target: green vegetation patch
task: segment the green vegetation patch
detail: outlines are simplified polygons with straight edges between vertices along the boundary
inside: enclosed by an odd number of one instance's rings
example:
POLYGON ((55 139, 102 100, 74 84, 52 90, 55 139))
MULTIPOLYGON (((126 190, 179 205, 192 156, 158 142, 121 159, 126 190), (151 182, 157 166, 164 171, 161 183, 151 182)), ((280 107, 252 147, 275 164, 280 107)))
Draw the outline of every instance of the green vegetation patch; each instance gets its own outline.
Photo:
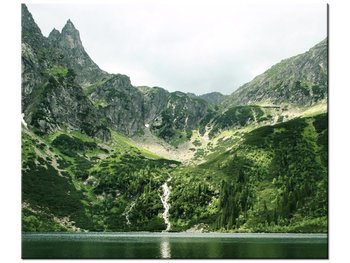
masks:
MULTIPOLYGON (((57 170, 52 167, 52 165, 43 159, 33 154, 33 157, 26 160, 23 164, 25 168, 22 172, 22 200, 35 206, 48 208, 50 213, 54 214, 60 217, 69 217, 73 222, 74 220, 76 226, 85 229, 91 228, 91 222, 86 215, 81 200, 83 200, 83 195, 76 190, 69 178, 65 177, 59 176, 57 170)), ((28 223, 28 218, 24 220, 24 224, 28 223)))
POLYGON ((327 232, 327 215, 328 211, 327 194, 328 177, 327 172, 327 115, 319 115, 308 118, 300 118, 272 126, 265 126, 243 134, 243 140, 236 140, 232 139, 218 141, 218 146, 223 145, 231 146, 230 150, 221 149, 219 154, 208 155, 208 162, 192 168, 184 168, 174 171, 173 190, 171 197, 171 220, 175 230, 183 230, 200 223, 208 223, 210 230, 221 231, 246 232, 327 232), (208 197, 203 189, 206 184, 210 192, 208 197))
POLYGON ((52 146, 56 147, 58 149, 64 154, 68 156, 72 157, 76 155, 76 152, 81 152, 98 148, 98 146, 95 142, 91 142, 83 141, 80 139, 76 137, 72 137, 65 134, 61 134, 55 138, 52 142, 52 146))
MULTIPOLYGON (((23 200, 42 213, 24 208, 23 225, 24 231, 63 231, 71 228, 57 223, 57 218, 69 217, 75 226, 92 231, 160 231, 166 228, 162 215, 164 208, 161 202, 162 185, 170 176, 170 219, 173 231, 183 231, 195 225, 204 223, 213 231, 254 232, 326 232, 328 207, 327 197, 328 177, 327 173, 328 125, 327 113, 316 116, 296 119, 275 125, 258 128, 249 132, 229 133, 212 147, 213 153, 207 156, 207 162, 196 166, 182 166, 177 162, 163 159, 137 147, 126 137, 117 133, 112 133, 112 140, 108 146, 98 145, 94 139, 79 133, 66 134, 62 132, 48 138, 47 143, 51 142, 51 146, 25 134, 23 136, 23 200), (59 156, 58 162, 62 177, 50 163, 50 159, 37 156, 36 151, 43 153, 49 148, 59 156)), ((198 151, 197 158, 206 153, 198 151)))
POLYGON ((86 95, 90 95, 100 87, 105 84, 105 83, 113 77, 106 77, 101 80, 91 85, 84 88, 84 91, 86 95))
POLYGON ((232 107, 227 110, 222 114, 217 116, 214 120, 214 125, 212 129, 209 134, 210 138, 217 134, 221 130, 226 129, 230 127, 242 127, 246 125, 250 122, 255 122, 262 121, 268 118, 264 117, 264 112, 261 107, 252 105, 250 106, 238 106, 232 107))
POLYGON ((47 71, 49 75, 54 77, 57 81, 58 80, 62 78, 66 77, 69 71, 68 68, 59 65, 55 65, 53 66, 47 70, 47 71))

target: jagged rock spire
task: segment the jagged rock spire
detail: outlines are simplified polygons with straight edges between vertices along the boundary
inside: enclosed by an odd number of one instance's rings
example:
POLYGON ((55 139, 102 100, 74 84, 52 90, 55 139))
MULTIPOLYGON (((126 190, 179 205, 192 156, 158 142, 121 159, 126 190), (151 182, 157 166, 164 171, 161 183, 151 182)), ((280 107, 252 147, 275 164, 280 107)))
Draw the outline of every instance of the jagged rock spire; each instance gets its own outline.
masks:
POLYGON ((49 40, 55 42, 59 40, 61 34, 55 27, 50 33, 48 37, 49 40))
POLYGON ((22 31, 22 42, 28 44, 36 50, 41 47, 45 46, 45 38, 42 34, 41 30, 40 29, 35 22, 33 18, 26 5, 22 3, 22 13, 21 17, 22 31))
POLYGON ((72 31, 76 30, 75 26, 74 25, 70 19, 68 19, 62 31, 65 30, 72 31))
POLYGON ((63 46, 61 47, 73 49, 76 48, 81 48, 83 47, 82 44, 80 37, 79 31, 76 29, 74 25, 70 19, 69 18, 62 30, 62 39, 61 43, 63 46))

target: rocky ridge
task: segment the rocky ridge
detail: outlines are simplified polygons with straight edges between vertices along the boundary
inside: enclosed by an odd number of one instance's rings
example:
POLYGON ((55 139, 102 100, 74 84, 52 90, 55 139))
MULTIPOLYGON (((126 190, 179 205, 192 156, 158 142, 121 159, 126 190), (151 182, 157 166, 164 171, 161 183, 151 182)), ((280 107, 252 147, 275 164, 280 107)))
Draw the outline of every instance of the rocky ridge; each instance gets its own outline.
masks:
POLYGON ((224 99, 225 97, 227 97, 219 92, 209 92, 211 93, 202 94, 204 95, 199 95, 199 97, 211 104, 215 105, 219 105, 224 99))
POLYGON ((328 75, 328 40, 325 39, 305 53, 283 60, 249 82, 245 84, 223 101, 223 106, 234 105, 261 104, 262 105, 279 105, 284 104, 298 106, 310 106, 323 101, 327 101, 328 75))
POLYGON ((185 130, 195 128, 206 114, 209 104, 196 98, 191 97, 183 93, 170 93, 163 89, 155 87, 141 90, 133 86, 128 76, 119 74, 110 74, 103 71, 95 64, 85 51, 81 41, 79 32, 69 19, 60 33, 57 29, 53 29, 47 38, 43 36, 26 6, 22 4, 22 92, 23 96, 22 105, 22 111, 27 124, 42 133, 49 133, 65 127, 78 130, 95 137, 108 139, 107 130, 112 129, 129 136, 142 133, 144 129, 150 126, 151 131, 168 141, 180 136, 185 130), (83 122, 81 115, 85 116, 83 122), (43 100, 46 107, 43 106, 43 100))

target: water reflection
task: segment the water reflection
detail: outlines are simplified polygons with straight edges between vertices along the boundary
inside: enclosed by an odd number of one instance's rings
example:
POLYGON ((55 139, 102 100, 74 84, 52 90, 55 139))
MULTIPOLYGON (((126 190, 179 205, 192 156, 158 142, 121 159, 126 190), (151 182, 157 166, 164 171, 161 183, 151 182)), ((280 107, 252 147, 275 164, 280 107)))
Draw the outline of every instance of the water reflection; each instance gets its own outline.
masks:
POLYGON ((169 240, 166 236, 166 238, 162 238, 160 244, 161 259, 162 258, 171 258, 171 252, 169 240))
POLYGON ((176 233, 79 233, 29 233, 22 236, 22 257, 26 259, 124 259, 154 259, 158 258, 169 259, 237 259, 269 259, 284 258, 315 259, 328 258, 327 241, 327 235, 297 234, 241 234, 213 233, 200 234, 176 233))

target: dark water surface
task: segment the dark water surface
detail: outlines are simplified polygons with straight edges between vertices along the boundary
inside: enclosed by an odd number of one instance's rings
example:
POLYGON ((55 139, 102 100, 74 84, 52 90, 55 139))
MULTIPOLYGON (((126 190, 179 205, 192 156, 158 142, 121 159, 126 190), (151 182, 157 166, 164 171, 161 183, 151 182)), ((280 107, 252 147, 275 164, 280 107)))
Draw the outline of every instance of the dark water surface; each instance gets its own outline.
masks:
POLYGON ((328 258, 328 246, 326 234, 248 234, 226 233, 155 233, 132 232, 128 233, 22 233, 22 258, 27 259, 89 259, 138 258, 152 259, 159 258, 175 258, 179 259, 184 258, 202 259, 209 258, 239 258, 241 259, 248 258, 252 259, 257 258, 276 258, 305 259, 312 258, 317 259, 328 258))

